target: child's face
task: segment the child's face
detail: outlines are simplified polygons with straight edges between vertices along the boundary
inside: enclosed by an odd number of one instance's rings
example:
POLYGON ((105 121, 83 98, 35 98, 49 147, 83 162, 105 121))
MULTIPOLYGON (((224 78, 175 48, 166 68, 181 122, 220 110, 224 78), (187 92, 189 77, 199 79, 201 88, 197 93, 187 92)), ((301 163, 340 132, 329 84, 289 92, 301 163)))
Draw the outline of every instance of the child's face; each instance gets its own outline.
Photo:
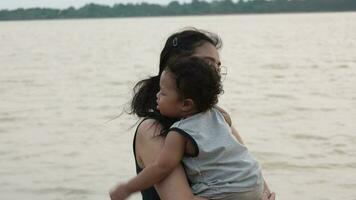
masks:
POLYGON ((171 72, 165 70, 161 75, 160 80, 160 90, 157 94, 157 108, 163 116, 165 116, 175 118, 181 117, 181 106, 183 105, 183 101, 180 98, 177 89, 176 82, 171 72))

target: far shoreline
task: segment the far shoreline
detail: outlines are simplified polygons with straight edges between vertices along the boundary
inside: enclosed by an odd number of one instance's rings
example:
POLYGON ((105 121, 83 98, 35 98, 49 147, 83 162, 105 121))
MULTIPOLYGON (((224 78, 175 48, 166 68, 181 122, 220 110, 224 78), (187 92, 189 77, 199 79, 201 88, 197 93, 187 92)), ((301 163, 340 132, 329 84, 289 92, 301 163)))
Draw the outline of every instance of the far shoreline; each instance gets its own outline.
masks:
POLYGON ((97 20, 118 19, 128 19, 139 18, 137 19, 146 18, 161 18, 182 17, 198 17, 219 16, 217 17, 224 16, 234 16, 238 15, 242 16, 257 15, 274 15, 295 14, 321 14, 326 13, 324 14, 343 13, 356 13, 356 11, 350 10, 352 11, 313 11, 307 12, 303 11, 289 12, 261 12, 239 13, 224 13, 218 14, 220 13, 214 14, 201 14, 179 15, 163 15, 141 16, 133 16, 111 17, 84 17, 62 18, 50 18, 28 19, 0 19, 0 23, 13 22, 19 22, 40 21, 49 21, 82 20, 97 20))

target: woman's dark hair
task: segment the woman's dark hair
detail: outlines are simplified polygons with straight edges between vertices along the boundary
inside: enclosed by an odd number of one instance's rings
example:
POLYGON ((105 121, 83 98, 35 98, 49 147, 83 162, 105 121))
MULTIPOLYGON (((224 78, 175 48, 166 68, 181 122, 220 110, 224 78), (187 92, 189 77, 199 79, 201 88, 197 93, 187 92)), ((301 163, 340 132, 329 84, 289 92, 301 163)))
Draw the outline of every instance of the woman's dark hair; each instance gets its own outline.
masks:
POLYGON ((218 103, 218 95, 222 93, 221 77, 218 71, 214 66, 210 65, 200 58, 196 57, 186 57, 184 58, 179 58, 175 60, 168 64, 165 70, 171 73, 174 77, 179 95, 181 99, 192 99, 198 112, 203 112, 211 108, 218 103))
POLYGON ((162 72, 167 65, 170 59, 174 59, 180 57, 187 57, 191 56, 195 53, 195 49, 200 46, 207 42, 219 49, 222 45, 220 38, 216 35, 212 33, 205 31, 199 30, 194 28, 190 28, 184 30, 180 32, 175 33, 168 37, 166 41, 165 45, 161 52, 160 57, 159 71, 157 76, 153 76, 147 79, 141 80, 135 85, 133 90, 134 94, 133 98, 131 102, 131 109, 130 114, 135 114, 139 117, 153 117, 159 121, 165 128, 169 128, 169 127, 176 119, 169 119, 164 117, 160 115, 156 108, 157 105, 156 100, 156 94, 159 90, 159 80, 162 72))

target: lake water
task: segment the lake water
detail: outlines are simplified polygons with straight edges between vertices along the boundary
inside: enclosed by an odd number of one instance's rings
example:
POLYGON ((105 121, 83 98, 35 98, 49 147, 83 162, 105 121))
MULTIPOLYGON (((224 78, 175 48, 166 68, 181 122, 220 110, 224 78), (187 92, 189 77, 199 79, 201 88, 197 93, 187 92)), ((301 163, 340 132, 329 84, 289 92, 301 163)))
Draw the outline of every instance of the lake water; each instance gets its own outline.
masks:
MULTIPOLYGON (((216 32, 222 37, 224 44, 221 54, 223 64, 228 67, 228 75, 224 82, 225 92, 219 104, 229 112, 235 125, 252 153, 262 164, 265 177, 271 188, 278 195, 277 199, 292 200, 329 200, 333 199, 356 200, 356 13, 245 15, 190 17, 168 17, 78 20, 28 21, 0 22, 0 200, 28 199, 33 200, 86 200, 109 199, 107 191, 120 181, 127 180, 135 174, 132 150, 133 127, 137 119, 126 114, 116 118, 127 105, 132 94, 131 89, 136 81, 157 73, 159 53, 168 35, 183 27, 194 26, 216 32)), ((135 195, 130 200, 138 200, 141 196, 135 195)))

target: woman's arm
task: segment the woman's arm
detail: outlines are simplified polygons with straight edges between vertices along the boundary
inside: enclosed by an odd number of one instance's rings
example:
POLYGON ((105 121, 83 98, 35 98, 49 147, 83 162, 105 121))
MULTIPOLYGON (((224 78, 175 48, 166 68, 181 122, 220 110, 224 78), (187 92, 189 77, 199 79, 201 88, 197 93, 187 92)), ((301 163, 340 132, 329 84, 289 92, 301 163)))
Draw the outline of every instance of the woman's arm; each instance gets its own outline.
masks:
POLYGON ((244 143, 241 137, 238 132, 232 124, 232 121, 230 116, 225 110, 220 107, 216 106, 216 107, 224 117, 225 121, 228 123, 231 128, 232 135, 242 144, 244 144, 244 143))
POLYGON ((196 199, 200 198, 193 195, 190 187, 187 180, 183 167, 180 164, 171 174, 162 181, 154 186, 159 195, 162 200, 180 200, 185 199, 189 200, 196 199))

